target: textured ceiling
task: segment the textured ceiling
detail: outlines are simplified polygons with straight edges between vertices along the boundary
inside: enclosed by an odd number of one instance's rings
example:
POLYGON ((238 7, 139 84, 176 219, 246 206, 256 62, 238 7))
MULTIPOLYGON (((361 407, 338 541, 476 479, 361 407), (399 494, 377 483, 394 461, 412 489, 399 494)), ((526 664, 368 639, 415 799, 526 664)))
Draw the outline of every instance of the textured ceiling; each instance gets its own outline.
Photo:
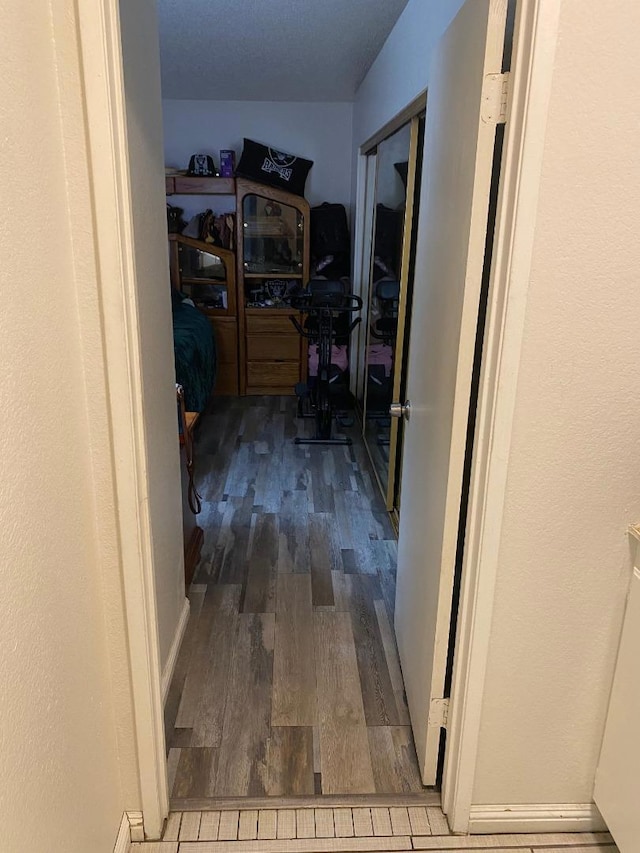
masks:
POLYGON ((408 0, 158 0, 163 97, 183 99, 315 101, 351 101, 358 87, 408 0))

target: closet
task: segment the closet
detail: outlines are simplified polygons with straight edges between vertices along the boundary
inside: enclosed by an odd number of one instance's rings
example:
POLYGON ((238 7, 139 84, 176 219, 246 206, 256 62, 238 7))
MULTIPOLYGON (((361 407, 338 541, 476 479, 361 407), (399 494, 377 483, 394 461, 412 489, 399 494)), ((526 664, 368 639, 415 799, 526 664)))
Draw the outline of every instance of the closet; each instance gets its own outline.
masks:
POLYGON ((364 261, 362 266, 361 293, 365 306, 365 322, 358 342, 356 396, 362 420, 363 437, 388 509, 398 518, 400 506, 400 477, 402 453, 403 419, 390 416, 391 404, 404 398, 413 284, 413 268, 420 170, 424 132, 424 115, 422 111, 374 144, 365 146, 366 160, 366 191, 363 221, 364 237, 364 261))

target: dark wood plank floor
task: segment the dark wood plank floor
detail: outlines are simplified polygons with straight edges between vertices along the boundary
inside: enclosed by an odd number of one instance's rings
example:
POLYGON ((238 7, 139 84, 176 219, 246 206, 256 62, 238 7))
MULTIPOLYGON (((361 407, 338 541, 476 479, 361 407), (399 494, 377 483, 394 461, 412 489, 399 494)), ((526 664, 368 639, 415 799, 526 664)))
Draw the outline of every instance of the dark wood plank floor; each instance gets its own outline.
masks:
POLYGON ((295 399, 283 397, 217 398, 212 411, 201 419, 196 442, 197 478, 204 505, 199 522, 205 532, 204 550, 190 591, 191 615, 165 708, 171 794, 177 798, 421 792, 421 787, 393 631, 396 540, 356 427, 348 430, 354 440, 353 446, 295 446, 293 437, 311 432, 314 423, 295 418, 295 399))

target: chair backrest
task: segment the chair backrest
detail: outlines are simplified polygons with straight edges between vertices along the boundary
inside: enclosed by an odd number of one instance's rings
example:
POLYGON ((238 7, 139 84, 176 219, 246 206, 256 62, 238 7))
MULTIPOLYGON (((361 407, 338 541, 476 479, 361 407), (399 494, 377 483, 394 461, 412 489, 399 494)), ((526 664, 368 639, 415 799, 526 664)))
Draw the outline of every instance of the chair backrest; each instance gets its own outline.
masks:
POLYGON ((352 303, 345 284, 342 280, 311 279, 306 287, 312 297, 309 304, 310 312, 305 321, 305 329, 309 331, 318 331, 322 316, 326 319, 330 317, 330 324, 331 336, 334 343, 347 343, 353 315, 347 309, 351 307, 352 303))
POLYGON ((376 285, 376 295, 379 300, 384 301, 393 301, 399 299, 400 286, 397 280, 384 279, 378 281, 376 285))
POLYGON ((344 306, 345 302, 343 298, 346 294, 346 289, 344 283, 339 280, 311 279, 307 288, 311 295, 310 307, 320 309, 324 308, 329 309, 338 310, 344 306))
POLYGON ((344 294, 346 290, 344 283, 339 280, 311 279, 308 284, 308 289, 313 295, 344 294))

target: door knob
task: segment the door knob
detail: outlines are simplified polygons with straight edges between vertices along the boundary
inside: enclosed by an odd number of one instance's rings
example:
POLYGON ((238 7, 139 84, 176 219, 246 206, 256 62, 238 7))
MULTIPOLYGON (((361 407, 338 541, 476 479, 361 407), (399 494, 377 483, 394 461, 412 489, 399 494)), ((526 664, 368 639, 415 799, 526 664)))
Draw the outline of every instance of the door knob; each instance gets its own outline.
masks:
POLYGON ((411 409, 411 405, 408 399, 405 404, 402 404, 397 402, 391 403, 389 411, 390 415, 395 418, 399 418, 404 417, 404 419, 408 421, 410 418, 411 409))

